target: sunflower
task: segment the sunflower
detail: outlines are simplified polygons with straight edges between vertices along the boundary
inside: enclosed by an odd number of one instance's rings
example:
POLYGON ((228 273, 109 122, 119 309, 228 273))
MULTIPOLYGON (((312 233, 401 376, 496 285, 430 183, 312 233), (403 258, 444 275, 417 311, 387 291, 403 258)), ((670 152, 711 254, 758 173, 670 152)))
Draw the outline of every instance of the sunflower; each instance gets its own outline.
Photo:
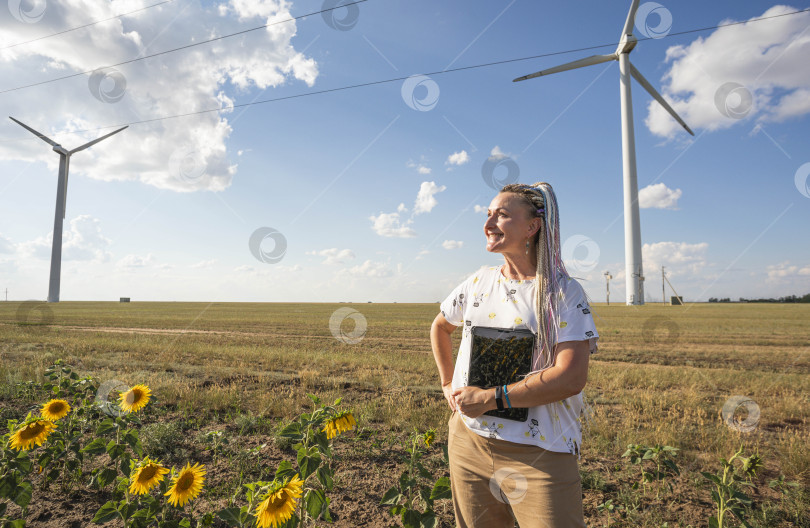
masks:
POLYGON ((351 412, 345 412, 338 415, 326 423, 323 429, 327 434, 327 438, 331 439, 351 429, 356 426, 356 422, 351 412))
POLYGON ((70 412, 71 408, 67 401, 60 399, 52 399, 41 407, 41 414, 43 418, 52 421, 56 421, 66 416, 70 412))
POLYGON ((48 420, 40 418, 38 419, 28 420, 11 436, 10 440, 11 448, 19 450, 28 450, 35 446, 41 446, 50 433, 56 428, 55 424, 48 420))
POLYGON ((170 472, 156 461, 152 461, 147 457, 138 464, 131 476, 131 484, 129 490, 130 493, 136 495, 148 493, 150 489, 157 485, 163 479, 165 474, 170 472))
POLYGON ((264 497, 262 501, 256 508, 255 513, 258 528, 275 528, 283 524, 291 518, 296 508, 297 503, 296 499, 302 496, 303 482, 297 474, 291 479, 282 485, 275 485, 264 497))
POLYGON ((194 499, 201 492, 205 473, 204 466, 197 463, 193 466, 189 463, 174 477, 172 486, 164 495, 169 496, 168 502, 176 506, 183 507, 186 501, 194 499))
POLYGON ((431 429, 426 432, 423 437, 425 445, 429 447, 435 439, 435 430, 431 429))
POLYGON ((131 412, 136 412, 147 405, 150 399, 151 391, 146 385, 141 384, 133 387, 129 390, 120 394, 120 406, 122 410, 128 413, 131 412))

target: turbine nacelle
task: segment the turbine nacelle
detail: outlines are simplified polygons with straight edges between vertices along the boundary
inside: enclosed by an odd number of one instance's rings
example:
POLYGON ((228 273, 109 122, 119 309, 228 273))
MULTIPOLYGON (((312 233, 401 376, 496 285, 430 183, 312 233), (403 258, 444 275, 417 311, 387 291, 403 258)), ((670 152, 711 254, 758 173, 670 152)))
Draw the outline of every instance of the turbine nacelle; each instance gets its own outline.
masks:
POLYGON ((624 34, 621 38, 618 46, 615 53, 617 56, 623 53, 628 54, 632 51, 638 42, 637 38, 631 34, 624 34))
POLYGON ((70 151, 69 151, 60 145, 57 145, 53 146, 53 151, 66 156, 70 154, 70 151))

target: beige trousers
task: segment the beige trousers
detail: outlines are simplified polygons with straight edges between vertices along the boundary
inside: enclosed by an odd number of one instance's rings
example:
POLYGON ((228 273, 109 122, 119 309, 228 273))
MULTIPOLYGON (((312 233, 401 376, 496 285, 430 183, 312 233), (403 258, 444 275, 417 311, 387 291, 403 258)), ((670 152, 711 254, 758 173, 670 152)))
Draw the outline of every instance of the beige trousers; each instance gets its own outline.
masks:
POLYGON ((580 476, 576 456, 569 453, 552 452, 536 446, 483 437, 468 429, 456 411, 449 421, 448 449, 452 496, 457 528, 514 528, 515 519, 520 528, 585 528, 580 476))

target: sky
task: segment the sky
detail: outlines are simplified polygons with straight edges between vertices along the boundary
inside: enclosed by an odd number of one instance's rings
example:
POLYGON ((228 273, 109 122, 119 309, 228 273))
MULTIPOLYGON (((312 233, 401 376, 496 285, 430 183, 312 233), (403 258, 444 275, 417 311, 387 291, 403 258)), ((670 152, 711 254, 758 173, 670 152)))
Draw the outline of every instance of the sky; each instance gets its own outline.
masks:
MULTIPOLYGON (((71 157, 61 275, 61 300, 321 302, 438 302, 475 270, 504 263, 501 255, 486 252, 483 228, 489 203, 503 183, 547 181, 555 188, 560 208, 562 254, 570 274, 578 278, 594 302, 605 301, 605 272, 610 272, 611 301, 624 302, 624 245, 619 66, 613 61, 514 84, 514 78, 594 54, 614 53, 631 2, 604 2, 367 0, 347 7, 344 0, 198 2, 194 0, 10 0, 0 16, 0 300, 46 299, 47 295, 59 156, 47 144, 4 116, 12 116, 71 149, 129 123, 129 128, 71 157), (125 13, 131 14, 53 36, 49 35, 125 13)), ((632 33, 640 40, 629 59, 696 133, 691 137, 636 82, 632 86, 646 301, 661 301, 661 269, 685 301, 769 297, 810 293, 810 117, 810 12, 774 17, 810 7, 810 3, 681 1, 641 2, 632 33)))

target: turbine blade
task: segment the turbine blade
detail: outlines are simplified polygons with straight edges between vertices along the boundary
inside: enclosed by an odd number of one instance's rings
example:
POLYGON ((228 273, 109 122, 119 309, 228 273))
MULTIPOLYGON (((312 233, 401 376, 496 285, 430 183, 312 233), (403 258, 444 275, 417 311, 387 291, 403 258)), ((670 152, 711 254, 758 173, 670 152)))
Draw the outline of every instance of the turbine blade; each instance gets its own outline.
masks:
POLYGON ((514 79, 513 82, 523 81, 537 77, 570 70, 606 62, 613 60, 617 60, 617 56, 614 54, 609 55, 596 55, 540 71, 514 79))
POLYGON ((639 0, 632 0, 631 6, 623 30, 622 36, 625 35, 632 34, 632 29, 634 25, 634 21, 637 10, 639 6, 639 0))
POLYGON ((10 116, 9 117, 10 119, 23 127, 28 130, 41 139, 49 144, 54 147, 59 147, 59 145, 49 138, 28 126, 21 122, 10 116))
POLYGON ((123 130, 129 127, 125 126, 121 128, 103 136, 87 143, 70 151, 71 155, 75 153, 85 149, 123 130))
POLYGON ((66 203, 67 193, 68 181, 69 171, 70 157, 71 156, 67 155, 65 161, 65 180, 63 198, 63 220, 66 216, 66 203))
POLYGON ((663 106, 688 133, 694 136, 693 132, 675 111, 632 64, 628 61, 632 75, 647 91, 655 99, 663 106))

